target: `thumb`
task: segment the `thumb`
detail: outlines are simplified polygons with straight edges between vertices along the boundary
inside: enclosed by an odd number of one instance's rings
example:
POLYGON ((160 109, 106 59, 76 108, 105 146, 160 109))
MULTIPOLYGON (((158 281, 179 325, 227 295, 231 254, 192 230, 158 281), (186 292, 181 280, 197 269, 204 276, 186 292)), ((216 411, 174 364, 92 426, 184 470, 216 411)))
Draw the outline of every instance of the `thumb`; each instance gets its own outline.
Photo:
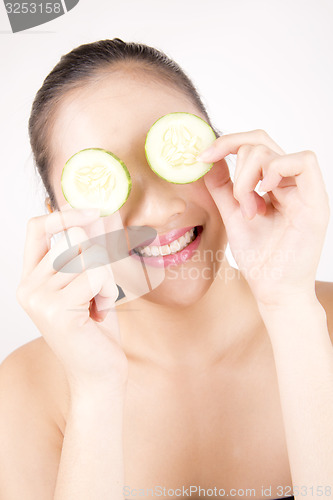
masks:
POLYGON ((100 295, 96 295, 92 300, 90 304, 90 313, 94 320, 100 322, 104 321, 107 316, 111 311, 115 312, 115 302, 112 298, 108 297, 104 297, 100 295))
POLYGON ((233 182, 231 181, 230 174, 226 161, 223 159, 214 164, 214 165, 204 177, 204 181, 207 188, 215 202, 223 220, 223 221, 227 221, 234 213, 239 211, 239 204, 233 195, 233 182))
POLYGON ((110 280, 110 289, 106 293, 102 289, 92 300, 90 306, 90 314, 93 319, 107 327, 109 332, 112 337, 119 341, 120 341, 120 332, 117 314, 115 305, 119 292, 117 285, 110 280))

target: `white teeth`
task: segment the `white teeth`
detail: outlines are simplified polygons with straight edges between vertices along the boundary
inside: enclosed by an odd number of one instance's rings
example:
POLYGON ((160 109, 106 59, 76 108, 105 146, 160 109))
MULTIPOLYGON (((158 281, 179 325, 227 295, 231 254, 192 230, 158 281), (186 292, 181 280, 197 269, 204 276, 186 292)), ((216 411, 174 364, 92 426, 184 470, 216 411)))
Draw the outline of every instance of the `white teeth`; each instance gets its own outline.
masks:
POLYGON ((169 245, 165 245, 161 247, 161 254, 163 255, 167 255, 171 253, 170 250, 170 249, 169 245))
POLYGON ((173 251, 173 253, 179 251, 181 247, 180 248, 180 244, 178 240, 173 241, 169 246, 172 253, 173 251))
POLYGON ((152 246, 151 248, 151 252, 153 256, 155 256, 159 255, 160 251, 159 253, 159 247, 155 246, 152 246))
POLYGON ((147 256, 151 256, 152 254, 151 248, 149 247, 145 247, 145 253, 147 256))
POLYGON ((187 245, 193 241, 195 237, 194 232, 194 228, 190 229, 192 230, 186 232, 183 236, 175 240, 168 245, 159 246, 155 246, 137 247, 136 252, 146 257, 162 255, 163 256, 178 252, 185 248, 187 245))
POLYGON ((181 248, 184 248, 186 245, 186 241, 184 236, 181 236, 179 239, 179 241, 181 248))

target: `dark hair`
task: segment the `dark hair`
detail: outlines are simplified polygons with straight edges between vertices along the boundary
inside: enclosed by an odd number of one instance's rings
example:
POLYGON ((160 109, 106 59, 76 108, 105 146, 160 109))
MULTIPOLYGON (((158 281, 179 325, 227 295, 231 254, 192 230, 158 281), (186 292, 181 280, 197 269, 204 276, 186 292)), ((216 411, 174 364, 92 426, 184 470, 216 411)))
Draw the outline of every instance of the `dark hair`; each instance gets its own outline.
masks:
MULTIPOLYGON (((59 209, 50 180, 51 151, 49 138, 52 121, 57 106, 68 91, 79 88, 92 81, 100 71, 111 66, 136 63, 141 69, 150 73, 150 77, 154 77, 182 91, 204 115, 208 123, 212 126, 204 105, 194 85, 178 64, 161 51, 140 43, 128 43, 116 38, 112 40, 103 40, 81 45, 62 57, 54 68, 45 79, 42 86, 37 93, 32 106, 29 122, 29 136, 35 163, 48 195, 52 209, 59 209)), ((216 130, 216 135, 221 135, 216 130)))

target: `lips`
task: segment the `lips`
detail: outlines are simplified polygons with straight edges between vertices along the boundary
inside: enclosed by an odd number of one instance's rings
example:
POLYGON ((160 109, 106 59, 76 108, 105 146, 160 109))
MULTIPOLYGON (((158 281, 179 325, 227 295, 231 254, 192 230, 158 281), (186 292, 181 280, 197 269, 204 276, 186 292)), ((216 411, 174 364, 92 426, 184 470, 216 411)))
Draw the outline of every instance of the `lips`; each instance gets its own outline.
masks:
MULTIPOLYGON (((175 230, 172 234, 180 234, 182 237, 185 230, 185 234, 186 232, 194 227, 195 227, 196 231, 196 238, 187 246, 184 249, 172 254, 162 256, 162 255, 146 257, 138 254, 135 249, 129 253, 134 259, 139 260, 144 264, 154 267, 167 267, 171 265, 180 265, 191 259, 191 258, 198 247, 200 243, 201 239, 201 234, 203 230, 203 226, 191 226, 188 228, 183 228, 177 232, 175 230)), ((167 234, 162 236, 169 236, 171 232, 167 234)), ((152 241, 151 245, 154 246, 153 243, 152 241)))
POLYGON ((164 234, 158 234, 154 240, 152 241, 148 241, 144 242, 139 246, 161 246, 166 245, 179 238, 194 227, 196 226, 189 226, 182 228, 173 230, 168 233, 164 234))

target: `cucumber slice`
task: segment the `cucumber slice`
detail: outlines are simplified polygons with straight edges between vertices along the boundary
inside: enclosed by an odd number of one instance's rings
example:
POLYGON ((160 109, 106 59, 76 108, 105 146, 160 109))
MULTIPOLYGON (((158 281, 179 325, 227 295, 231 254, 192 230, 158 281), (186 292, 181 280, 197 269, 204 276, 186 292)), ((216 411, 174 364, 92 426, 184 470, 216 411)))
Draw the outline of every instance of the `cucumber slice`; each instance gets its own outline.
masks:
POLYGON ((150 167, 157 175, 170 182, 180 184, 190 183, 196 181, 207 173, 214 164, 196 161, 196 157, 214 142, 216 136, 210 125, 198 116, 184 112, 175 112, 163 116, 154 123, 148 132, 146 137, 145 148, 146 157, 150 167))
POLYGON ((112 214, 124 204, 130 193, 132 184, 130 175, 125 165, 117 156, 103 149, 95 148, 91 148, 82 150, 72 156, 66 163, 63 169, 61 179, 61 184, 64 197, 72 207, 81 209, 100 208, 100 216, 106 216, 112 214))

